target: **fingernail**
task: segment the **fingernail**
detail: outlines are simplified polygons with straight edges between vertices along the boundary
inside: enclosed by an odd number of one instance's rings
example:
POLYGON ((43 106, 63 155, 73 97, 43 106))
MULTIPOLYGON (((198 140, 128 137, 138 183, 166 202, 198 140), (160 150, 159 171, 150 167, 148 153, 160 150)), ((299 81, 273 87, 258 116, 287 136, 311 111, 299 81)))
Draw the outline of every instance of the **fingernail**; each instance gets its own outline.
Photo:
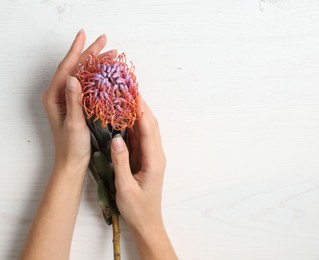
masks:
POLYGON ((83 28, 81 28, 78 32, 75 38, 75 39, 78 38, 79 35, 83 32, 84 32, 83 28))
POLYGON ((75 91, 77 87, 77 85, 76 78, 69 76, 67 78, 67 85, 66 83, 68 90, 73 91, 75 91))
POLYGON ((103 34, 99 36, 96 41, 100 40, 101 39, 107 37, 105 36, 107 35, 103 34))
POLYGON ((117 153, 123 152, 125 148, 125 144, 123 139, 121 135, 119 134, 118 134, 114 136, 112 142, 111 147, 112 145, 112 150, 117 153))

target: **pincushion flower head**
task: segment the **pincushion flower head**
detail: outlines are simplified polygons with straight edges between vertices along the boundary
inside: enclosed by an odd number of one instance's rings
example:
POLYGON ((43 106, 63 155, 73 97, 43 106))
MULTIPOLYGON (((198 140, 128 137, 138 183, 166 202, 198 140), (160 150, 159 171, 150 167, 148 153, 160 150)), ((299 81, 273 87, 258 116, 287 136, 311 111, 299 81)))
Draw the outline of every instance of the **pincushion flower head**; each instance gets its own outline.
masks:
POLYGON ((100 57, 93 53, 88 56, 83 64, 79 64, 76 75, 82 87, 82 104, 84 112, 86 116, 86 121, 91 133, 91 158, 89 164, 90 170, 97 184, 98 198, 104 219, 108 224, 112 224, 113 230, 114 259, 120 259, 119 222, 119 212, 116 203, 116 192, 114 182, 115 177, 111 157, 111 142, 114 135, 120 134, 125 141, 127 141, 126 127, 132 127, 136 119, 138 119, 137 112, 139 100, 138 85, 134 71, 135 68, 132 63, 128 66, 126 62, 126 55, 123 53, 113 60, 106 56, 100 57))
POLYGON ((126 55, 123 53, 115 59, 109 59, 105 56, 99 60, 98 56, 94 53, 87 57, 85 63, 79 65, 77 76, 82 86, 82 104, 88 119, 93 118, 93 122, 100 120, 102 127, 106 127, 108 123, 116 130, 122 130, 128 127, 132 127, 137 117, 138 93, 138 85, 134 72, 135 67, 131 64, 130 68, 126 62, 126 55))

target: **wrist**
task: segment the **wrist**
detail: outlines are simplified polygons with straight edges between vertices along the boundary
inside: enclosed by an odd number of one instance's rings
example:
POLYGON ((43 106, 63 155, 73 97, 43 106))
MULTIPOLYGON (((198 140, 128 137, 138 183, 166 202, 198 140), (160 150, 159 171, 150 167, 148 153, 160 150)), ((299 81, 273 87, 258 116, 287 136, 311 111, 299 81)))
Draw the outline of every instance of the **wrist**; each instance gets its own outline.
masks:
POLYGON ((82 165, 71 164, 65 163, 56 162, 54 165, 53 170, 53 174, 56 175, 61 175, 73 178, 73 177, 79 179, 84 178, 87 172, 88 166, 82 165))
POLYGON ((177 258, 169 239, 162 221, 149 225, 145 225, 137 229, 132 229, 132 234, 138 249, 141 259, 151 259, 158 260, 165 259, 176 260, 177 258))
POLYGON ((160 234, 166 233, 165 228, 163 223, 162 218, 157 218, 159 219, 150 222, 150 221, 142 223, 136 223, 129 225, 129 227, 134 237, 139 239, 140 240, 141 239, 149 241, 153 237, 155 237, 160 234))

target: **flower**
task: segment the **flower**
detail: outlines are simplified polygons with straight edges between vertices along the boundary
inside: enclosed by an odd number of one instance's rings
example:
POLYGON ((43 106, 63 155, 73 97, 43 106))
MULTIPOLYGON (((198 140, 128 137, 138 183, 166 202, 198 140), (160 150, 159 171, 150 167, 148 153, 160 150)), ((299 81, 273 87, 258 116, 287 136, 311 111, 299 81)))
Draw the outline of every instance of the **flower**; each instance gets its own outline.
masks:
POLYGON ((110 59, 106 56, 99 58, 94 52, 87 57, 84 63, 79 65, 76 75, 82 86, 82 105, 87 116, 87 120, 93 117, 93 122, 101 119, 101 125, 104 129, 109 123, 115 130, 119 131, 123 130, 127 127, 132 127, 137 117, 137 108, 139 99, 138 92, 138 85, 134 71, 135 68, 131 62, 130 68, 126 62, 126 57, 125 53, 120 54, 114 59, 110 59))
POLYGON ((114 169, 111 158, 111 143, 114 135, 120 134, 125 141, 128 141, 127 127, 132 127, 134 123, 141 115, 137 116, 137 109, 139 101, 138 86, 134 72, 135 68, 132 63, 129 67, 126 62, 126 57, 125 53, 118 55, 115 59, 111 59, 107 56, 97 56, 95 52, 88 56, 83 64, 79 64, 77 69, 76 76, 82 87, 82 103, 83 109, 86 115, 86 122, 90 130, 91 138, 91 156, 89 166, 91 172, 97 184, 98 199, 103 216, 107 224, 112 224, 113 232, 114 259, 119 259, 120 252, 119 211, 116 202, 115 176, 114 169))

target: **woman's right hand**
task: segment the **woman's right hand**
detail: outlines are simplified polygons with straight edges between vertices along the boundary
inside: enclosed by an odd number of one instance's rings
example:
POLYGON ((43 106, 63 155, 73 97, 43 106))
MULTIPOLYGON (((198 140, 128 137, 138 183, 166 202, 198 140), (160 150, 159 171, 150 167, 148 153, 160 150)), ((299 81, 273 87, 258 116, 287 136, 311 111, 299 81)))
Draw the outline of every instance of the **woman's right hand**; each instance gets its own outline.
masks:
POLYGON ((139 115, 143 110, 143 116, 135 122, 134 127, 128 130, 129 138, 129 151, 124 141, 120 135, 113 138, 111 148, 112 160, 115 172, 116 199, 119 210, 121 214, 128 224, 133 234, 141 257, 141 259, 177 259, 174 251, 171 245, 165 230, 162 219, 161 209, 162 187, 166 161, 161 141, 160 133, 157 121, 150 109, 143 99, 140 97, 139 110, 139 115))

